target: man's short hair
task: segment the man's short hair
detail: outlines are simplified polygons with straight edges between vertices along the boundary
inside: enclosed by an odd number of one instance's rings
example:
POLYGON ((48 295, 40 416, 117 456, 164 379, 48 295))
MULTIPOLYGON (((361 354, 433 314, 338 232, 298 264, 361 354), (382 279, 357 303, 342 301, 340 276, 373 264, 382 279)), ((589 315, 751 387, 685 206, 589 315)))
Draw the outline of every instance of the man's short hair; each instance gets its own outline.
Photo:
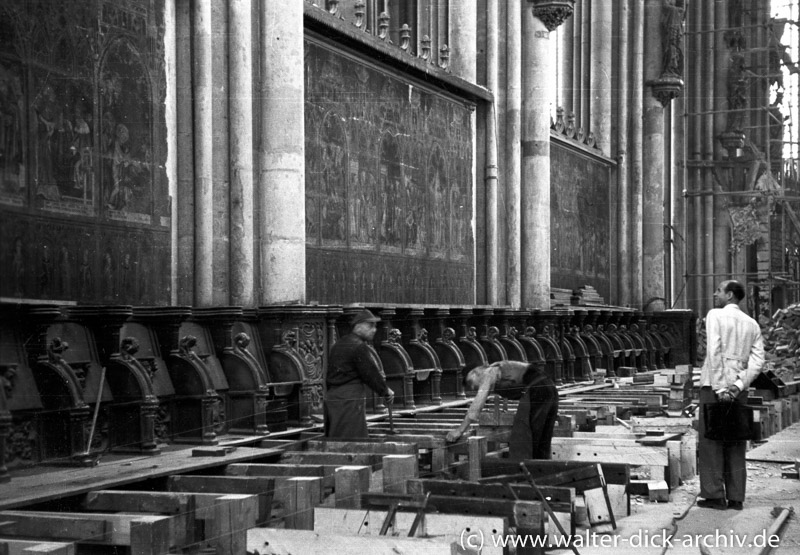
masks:
POLYGON ((724 291, 732 293, 734 297, 737 301, 741 301, 745 296, 745 290, 743 286, 740 282, 733 280, 729 280, 726 284, 724 291))

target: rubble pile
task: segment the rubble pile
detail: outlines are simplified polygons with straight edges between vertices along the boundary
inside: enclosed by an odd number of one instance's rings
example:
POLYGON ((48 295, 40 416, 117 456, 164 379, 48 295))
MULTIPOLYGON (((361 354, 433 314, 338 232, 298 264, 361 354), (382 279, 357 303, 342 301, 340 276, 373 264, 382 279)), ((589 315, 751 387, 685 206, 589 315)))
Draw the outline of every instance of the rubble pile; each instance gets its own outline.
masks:
POLYGON ((793 381, 800 358, 800 304, 792 304, 785 308, 777 310, 768 324, 762 327, 767 363, 769 368, 784 381, 793 381))

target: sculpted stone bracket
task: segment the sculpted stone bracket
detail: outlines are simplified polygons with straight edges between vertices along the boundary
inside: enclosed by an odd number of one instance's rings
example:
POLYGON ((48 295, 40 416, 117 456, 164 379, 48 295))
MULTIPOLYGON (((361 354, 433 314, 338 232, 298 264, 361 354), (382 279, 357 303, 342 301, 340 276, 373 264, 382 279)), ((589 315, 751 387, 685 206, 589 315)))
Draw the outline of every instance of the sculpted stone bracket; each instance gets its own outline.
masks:
POLYGON ((533 15, 542 21, 550 32, 554 31, 572 15, 574 10, 574 0, 531 0, 533 15))

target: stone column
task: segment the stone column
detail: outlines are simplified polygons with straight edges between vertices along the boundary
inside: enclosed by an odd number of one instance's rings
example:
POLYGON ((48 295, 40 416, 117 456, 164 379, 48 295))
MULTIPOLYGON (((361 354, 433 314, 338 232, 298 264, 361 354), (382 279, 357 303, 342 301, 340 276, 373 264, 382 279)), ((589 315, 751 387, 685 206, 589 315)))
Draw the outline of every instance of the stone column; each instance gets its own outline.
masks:
POLYGON ((522 63, 523 71, 522 142, 522 305, 527 308, 550 308, 551 263, 550 226, 550 107, 548 103, 550 82, 553 71, 551 60, 550 31, 555 30, 572 12, 572 8, 543 7, 532 1, 532 14, 527 10, 523 10, 522 25, 523 48, 522 63))
POLYGON ((596 1, 591 3, 591 43, 590 74, 591 118, 589 128, 595 138, 597 145, 605 156, 610 156, 611 114, 611 100, 612 54, 613 38, 612 34, 613 24, 612 1, 596 1))
POLYGON ((628 167, 629 110, 630 106, 629 102, 631 92, 628 67, 630 58, 629 47, 629 28, 630 0, 621 0, 617 12, 619 39, 618 51, 617 55, 619 68, 617 150, 618 219, 617 227, 618 245, 618 257, 617 302, 624 307, 631 304, 630 285, 630 238, 630 197, 628 167))
POLYGON ((194 200, 194 305, 201 307, 213 305, 212 277, 213 261, 213 129, 212 53, 212 29, 211 0, 195 0, 192 5, 193 25, 192 39, 193 55, 192 76, 194 99, 194 200))
POLYGON ((172 200, 170 208, 170 304, 177 304, 178 282, 178 241, 177 216, 178 180, 177 157, 178 150, 177 131, 178 120, 177 111, 177 35, 178 27, 176 2, 165 2, 164 22, 164 32, 165 69, 166 79, 165 115, 167 134, 167 149, 166 172, 169 195, 172 200))
POLYGON ((522 87, 522 15, 528 16, 527 7, 523 15, 523 0, 508 0, 506 30, 506 62, 507 70, 506 97, 505 186, 506 198, 505 211, 507 242, 506 269, 506 289, 507 303, 514 308, 520 308, 522 302, 521 275, 521 207, 520 203, 521 187, 521 121, 522 87))
MULTIPOLYGON (((715 198, 711 193, 715 188, 713 173, 707 165, 702 168, 702 187, 706 194, 702 197, 704 208, 703 224, 704 246, 703 269, 706 295, 704 299, 706 308, 703 313, 713 307, 713 295, 720 277, 712 275, 717 271, 714 265, 714 234, 715 198)), ((702 33, 702 48, 701 57, 704 61, 702 94, 704 115, 700 116, 703 120, 702 149, 702 157, 705 164, 711 164, 714 152, 714 124, 713 119, 715 80, 714 33, 702 33)), ((714 29, 714 4, 706 1, 703 5, 703 30, 714 29)))
POLYGON ((194 218, 194 190, 193 119, 192 100, 193 96, 192 81, 191 18, 191 0, 176 0, 176 80, 177 98, 181 99, 176 105, 176 136, 177 196, 173 198, 173 206, 176 213, 177 248, 176 305, 191 305, 194 301, 194 261, 195 257, 194 218))
MULTIPOLYGON (((486 227, 487 275, 486 279, 487 283, 486 292, 488 304, 495 305, 499 303, 498 284, 498 246, 499 242, 498 225, 498 157, 497 126, 496 126, 498 98, 495 96, 494 102, 487 107, 485 118, 486 154, 485 180, 486 196, 486 227)), ((487 13, 486 30, 487 37, 486 54, 486 87, 496 95, 498 89, 498 9, 497 0, 487 0, 486 9, 487 13)))
MULTIPOLYGON (((702 4, 693 1, 690 6, 691 52, 692 75, 691 84, 691 111, 695 114, 692 119, 691 140, 689 144, 693 166, 691 172, 691 190, 696 193, 703 190, 702 173, 700 166, 702 158, 702 118, 698 113, 702 111, 704 104, 700 94, 703 88, 702 39, 702 4)), ((693 269, 693 274, 703 273, 704 239, 702 231, 703 219, 703 196, 692 196, 691 201, 691 226, 694 231, 692 235, 694 240, 687 263, 688 267, 693 269)), ((705 315, 705 300, 709 296, 705 289, 705 279, 696 275, 691 278, 689 292, 690 298, 695 299, 695 307, 705 315)))
POLYGON ((231 305, 254 307, 253 198, 252 70, 252 24, 250 0, 229 0, 229 38, 230 144, 230 258, 229 280, 230 286, 229 301, 231 305))
POLYGON ((631 131, 631 246, 631 264, 630 281, 626 284, 630 291, 630 304, 635 307, 642 307, 644 253, 642 240, 643 234, 643 143, 644 59, 644 6, 640 0, 633 0, 632 37, 631 113, 630 117, 631 131))
POLYGON ((260 88, 262 103, 261 135, 262 139, 259 153, 258 204, 257 214, 260 270, 259 275, 259 305, 288 301, 305 302, 306 291, 305 218, 305 168, 303 28, 303 2, 264 2, 262 11, 262 80, 260 88))
MULTIPOLYGON (((729 109, 727 80, 730 63, 730 54, 725 39, 725 29, 728 29, 728 3, 720 0, 714 0, 714 14, 715 22, 713 28, 718 30, 713 35, 713 44, 715 72, 713 97, 714 101, 713 149, 715 162, 727 158, 727 152, 720 141, 720 136, 727 130, 728 114, 724 111, 729 109)), ((730 219, 719 197, 714 201, 714 225, 713 229, 714 255, 714 268, 716 273, 727 273, 731 270, 729 249, 730 245, 729 232, 729 223, 730 219)), ((714 281, 721 281, 722 275, 714 281)))
MULTIPOLYGON (((567 114, 574 113, 575 92, 574 89, 574 76, 573 69, 575 60, 574 43, 574 26, 575 16, 565 20, 562 38, 563 58, 564 62, 563 81, 563 102, 562 106, 567 114)), ((577 5, 575 10, 577 13, 577 5)))
POLYGON ((473 83, 476 81, 477 71, 477 3, 470 1, 465 2, 450 2, 449 6, 450 48, 450 69, 453 74, 473 83))
POLYGON ((671 98, 657 89, 657 82, 662 76, 664 67, 662 41, 663 36, 662 19, 663 0, 645 0, 644 32, 646 37, 644 55, 644 73, 646 86, 643 103, 644 116, 643 125, 643 295, 646 310, 649 300, 665 297, 665 281, 664 270, 665 254, 664 231, 664 192, 666 181, 664 162, 664 108, 671 98))

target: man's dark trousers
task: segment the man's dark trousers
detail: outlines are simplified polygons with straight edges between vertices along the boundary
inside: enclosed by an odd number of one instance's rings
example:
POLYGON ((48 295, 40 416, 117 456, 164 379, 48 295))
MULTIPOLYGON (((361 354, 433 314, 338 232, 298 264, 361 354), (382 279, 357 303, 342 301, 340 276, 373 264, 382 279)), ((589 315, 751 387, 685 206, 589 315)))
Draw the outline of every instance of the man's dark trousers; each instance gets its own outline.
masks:
POLYGON ((558 390, 550 378, 543 376, 534 381, 526 390, 520 401, 514 420, 509 441, 509 459, 517 461, 528 459, 548 459, 552 458, 551 444, 558 411, 558 390))
MULTIPOLYGON (((745 497, 746 481, 746 441, 733 442, 710 440, 704 437, 705 428, 704 405, 717 402, 716 395, 711 387, 702 387, 699 396, 699 430, 700 492, 699 497, 706 499, 718 499, 743 502, 745 497)), ((737 401, 746 404, 748 394, 746 390, 738 395, 737 401)))

